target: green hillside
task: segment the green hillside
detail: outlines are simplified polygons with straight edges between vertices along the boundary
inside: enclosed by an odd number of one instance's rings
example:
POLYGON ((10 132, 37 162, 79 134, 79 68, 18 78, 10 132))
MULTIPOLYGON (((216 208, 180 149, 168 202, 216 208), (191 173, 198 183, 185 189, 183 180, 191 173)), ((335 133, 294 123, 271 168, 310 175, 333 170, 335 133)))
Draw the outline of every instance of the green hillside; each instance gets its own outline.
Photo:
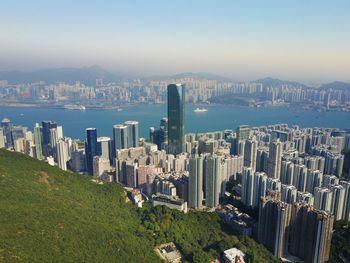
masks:
POLYGON ((0 261, 5 262, 126 262, 158 262, 158 258, 153 252, 153 245, 150 241, 139 239, 136 234, 140 221, 134 211, 129 204, 125 204, 125 198, 121 188, 114 184, 96 185, 88 177, 59 170, 44 163, 22 155, 1 150, 0 156, 0 261))
POLYGON ((125 193, 121 187, 116 184, 106 183, 102 185, 92 182, 90 177, 62 171, 56 168, 21 154, 0 150, 0 262, 159 262, 160 260, 153 251, 155 246, 164 242, 174 241, 189 261, 200 262, 206 262, 211 258, 219 256, 222 251, 233 246, 240 248, 247 254, 250 262, 270 262, 274 259, 269 252, 250 238, 237 237, 228 231, 216 213, 193 213, 185 214, 162 207, 152 208, 147 205, 143 210, 137 209, 130 203, 126 203, 125 193))

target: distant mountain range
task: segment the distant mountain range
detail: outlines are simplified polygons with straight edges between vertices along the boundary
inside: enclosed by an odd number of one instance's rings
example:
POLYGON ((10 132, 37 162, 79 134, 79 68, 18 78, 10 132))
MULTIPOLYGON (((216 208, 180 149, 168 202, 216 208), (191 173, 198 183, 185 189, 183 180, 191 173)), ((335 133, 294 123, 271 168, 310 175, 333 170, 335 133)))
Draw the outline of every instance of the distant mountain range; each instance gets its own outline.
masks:
POLYGON ((326 84, 325 84, 320 87, 323 89, 337 89, 350 90, 350 83, 344 82, 337 81, 333 82, 330 83, 326 84))
POLYGON ((121 79, 121 77, 117 75, 113 74, 106 70, 96 65, 92 66, 79 68, 65 68, 45 69, 28 72, 18 71, 6 71, 0 72, 0 79, 8 80, 10 84, 27 83, 31 83, 39 81, 44 81, 47 83, 64 82, 72 84, 79 80, 82 84, 91 85, 95 85, 96 79, 100 78, 104 80, 104 82, 115 82, 121 79))
POLYGON ((289 85, 302 87, 305 88, 310 86, 308 86, 302 83, 293 81, 283 80, 278 79, 269 77, 266 78, 260 79, 253 81, 253 82, 257 83, 261 83, 265 86, 274 86, 289 85))
MULTIPOLYGON (((75 68, 61 68, 45 69, 28 72, 20 71, 0 71, 0 80, 8 80, 10 84, 31 83, 39 81, 44 81, 47 83, 64 82, 72 84, 78 81, 87 85, 95 85, 96 79, 103 79, 104 83, 117 82, 123 79, 128 79, 128 77, 118 74, 112 73, 97 65, 94 65, 89 67, 75 68)), ((205 72, 200 72, 196 73, 190 72, 181 73, 172 75, 161 75, 142 78, 143 81, 156 80, 161 80, 180 79, 189 78, 200 79, 215 80, 221 82, 235 82, 239 83, 240 81, 235 80, 222 76, 205 72)), ((268 77, 266 78, 258 79, 251 82, 261 83, 265 86, 272 86, 291 85, 305 88, 310 87, 302 83, 294 81, 282 80, 275 78, 268 77)), ((350 89, 350 83, 335 81, 321 86, 322 89, 350 89)))
POLYGON ((226 77, 210 73, 204 72, 192 73, 194 72, 183 72, 185 73, 180 73, 172 75, 161 75, 151 76, 143 78, 143 80, 160 80, 175 79, 192 78, 197 79, 201 79, 214 80, 222 82, 238 82, 226 77))

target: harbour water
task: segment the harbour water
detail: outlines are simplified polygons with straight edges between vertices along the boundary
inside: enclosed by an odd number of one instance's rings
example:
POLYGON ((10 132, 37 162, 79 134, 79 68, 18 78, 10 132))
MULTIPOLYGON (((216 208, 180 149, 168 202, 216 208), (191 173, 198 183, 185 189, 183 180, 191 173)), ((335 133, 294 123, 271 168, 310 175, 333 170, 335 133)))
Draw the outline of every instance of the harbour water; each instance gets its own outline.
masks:
MULTIPOLYGON (((167 116, 167 111, 166 104, 159 104, 155 105, 140 105, 124 107, 122 111, 112 110, 84 110, 86 111, 49 108, 29 107, 0 107, 0 118, 8 118, 15 124, 23 125, 32 129, 35 122, 40 122, 43 120, 53 120, 64 126, 64 134, 69 137, 76 138, 85 138, 85 128, 92 127, 97 128, 98 136, 111 136, 112 132, 112 126, 127 120, 137 120, 140 124, 140 131, 142 136, 148 138, 148 133, 149 127, 153 127, 158 128, 159 124, 161 118, 167 116)), ((207 112, 195 113, 193 110, 199 106, 193 105, 186 105, 186 132, 197 132, 214 131, 228 129, 235 129, 238 125, 245 124, 253 126, 267 125, 277 123, 286 123, 290 125, 296 124, 302 127, 336 127, 350 129, 350 113, 346 112, 317 112, 315 111, 283 107, 267 107, 257 108, 228 106, 220 105, 206 106, 207 112)))

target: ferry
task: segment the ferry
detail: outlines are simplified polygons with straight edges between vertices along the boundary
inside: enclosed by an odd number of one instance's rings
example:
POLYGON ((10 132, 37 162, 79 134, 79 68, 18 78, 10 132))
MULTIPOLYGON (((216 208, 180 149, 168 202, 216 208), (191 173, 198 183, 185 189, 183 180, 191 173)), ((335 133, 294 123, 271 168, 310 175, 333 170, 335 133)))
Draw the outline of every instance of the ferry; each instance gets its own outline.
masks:
POLYGON ((85 106, 81 105, 67 104, 68 105, 64 105, 64 109, 73 110, 80 110, 84 111, 86 109, 85 106))
POLYGON ((207 109, 203 108, 197 108, 194 110, 192 110, 196 113, 203 113, 209 111, 207 109))

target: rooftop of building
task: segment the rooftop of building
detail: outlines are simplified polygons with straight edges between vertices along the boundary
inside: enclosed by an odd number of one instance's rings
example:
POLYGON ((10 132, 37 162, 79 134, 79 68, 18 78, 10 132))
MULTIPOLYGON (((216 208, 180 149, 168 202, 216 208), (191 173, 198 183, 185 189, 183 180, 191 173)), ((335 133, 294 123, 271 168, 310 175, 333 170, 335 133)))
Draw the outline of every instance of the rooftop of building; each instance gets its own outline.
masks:
POLYGON ((181 262, 182 258, 182 256, 180 252, 177 248, 173 242, 169 243, 163 244, 157 247, 156 250, 159 256, 166 262, 173 263, 177 262, 181 262))
POLYGON ((102 142, 106 141, 110 141, 112 139, 109 137, 99 137, 98 136, 97 141, 102 142))
POLYGON ((4 120, 3 118, 1 122, 4 123, 9 123, 10 121, 8 118, 4 118, 4 120))
POLYGON ((123 122, 128 125, 135 125, 140 123, 137 121, 130 120, 128 121, 123 122))
POLYGON ((178 205, 182 205, 184 202, 185 201, 177 196, 172 196, 158 193, 158 194, 152 196, 152 199, 156 201, 160 201, 162 202, 174 204, 178 205))
POLYGON ((242 263, 246 262, 244 260, 245 254, 240 250, 236 248, 232 248, 224 251, 224 256, 229 260, 232 262, 238 263, 238 262, 242 263))

